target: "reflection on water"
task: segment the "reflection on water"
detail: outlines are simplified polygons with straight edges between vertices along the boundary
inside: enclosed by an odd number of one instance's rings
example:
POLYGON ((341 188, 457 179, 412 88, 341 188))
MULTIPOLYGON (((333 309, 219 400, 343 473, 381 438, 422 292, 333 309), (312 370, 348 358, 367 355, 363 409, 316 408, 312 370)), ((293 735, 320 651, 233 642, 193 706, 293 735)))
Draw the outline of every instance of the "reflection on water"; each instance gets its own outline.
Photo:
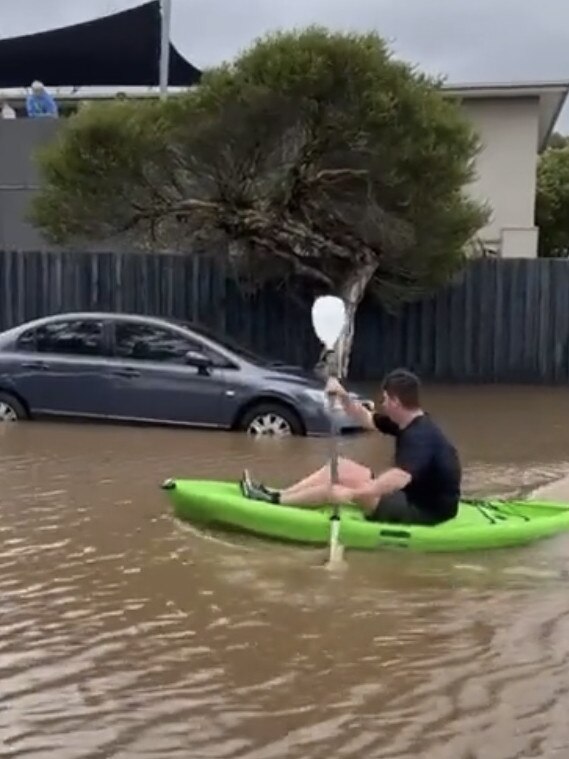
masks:
MULTIPOLYGON (((322 570, 323 552, 270 544, 247 536, 207 535, 173 520, 158 485, 166 476, 236 477, 246 464, 264 478, 283 484, 321 464, 327 453, 326 440, 257 441, 225 433, 32 423, 0 428, 0 587, 2 602, 0 621, 0 756, 42 759, 164 758, 319 759, 326 757, 408 757, 504 759, 569 756, 569 730, 566 725, 569 643, 569 602, 566 589, 569 535, 521 549, 449 556, 347 553, 347 571, 335 576, 322 570)), ((467 492, 508 493, 558 480, 569 472, 569 400, 562 391, 501 388, 431 390, 428 405, 457 440, 464 456, 467 492)), ((370 435, 343 441, 343 452, 375 465, 389 461, 389 443, 370 435)), ((569 499, 569 486, 556 483, 556 497, 569 499)))

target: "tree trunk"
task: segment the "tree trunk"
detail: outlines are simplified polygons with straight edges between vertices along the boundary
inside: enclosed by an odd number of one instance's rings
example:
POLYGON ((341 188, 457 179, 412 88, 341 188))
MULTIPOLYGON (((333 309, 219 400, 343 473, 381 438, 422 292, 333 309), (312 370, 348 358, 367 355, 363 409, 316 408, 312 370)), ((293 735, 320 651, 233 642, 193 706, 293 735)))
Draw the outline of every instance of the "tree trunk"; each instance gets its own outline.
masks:
POLYGON ((346 378, 348 373, 355 332, 355 320, 358 308, 363 298, 367 287, 378 265, 374 262, 362 265, 351 275, 339 289, 339 295, 344 301, 346 312, 346 326, 341 340, 338 347, 340 376, 346 378))

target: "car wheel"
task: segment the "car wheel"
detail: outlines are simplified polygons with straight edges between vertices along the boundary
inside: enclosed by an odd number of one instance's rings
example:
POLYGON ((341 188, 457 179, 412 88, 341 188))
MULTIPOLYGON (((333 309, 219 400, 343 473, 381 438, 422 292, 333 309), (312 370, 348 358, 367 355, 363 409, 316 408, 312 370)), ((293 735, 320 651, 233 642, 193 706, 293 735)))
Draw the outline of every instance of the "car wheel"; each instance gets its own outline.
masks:
POLYGON ((302 435, 304 432, 302 424, 296 413, 282 404, 274 403, 262 403, 247 410, 240 420, 239 428, 251 435, 258 436, 279 436, 302 435))
POLYGON ((11 395, 7 393, 0 392, 0 422, 11 422, 26 419, 28 415, 21 402, 11 395))

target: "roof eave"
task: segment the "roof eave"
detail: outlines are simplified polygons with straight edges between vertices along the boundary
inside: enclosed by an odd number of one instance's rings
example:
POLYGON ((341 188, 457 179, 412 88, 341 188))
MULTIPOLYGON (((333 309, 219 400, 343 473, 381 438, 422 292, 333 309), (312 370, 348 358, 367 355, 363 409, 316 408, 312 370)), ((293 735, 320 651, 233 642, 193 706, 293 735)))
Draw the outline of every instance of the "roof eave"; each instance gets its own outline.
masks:
POLYGON ((540 111, 539 118, 538 152, 545 150, 569 94, 569 81, 565 80, 557 81, 527 82, 489 83, 445 84, 442 88, 445 93, 463 99, 471 99, 538 98, 540 111))

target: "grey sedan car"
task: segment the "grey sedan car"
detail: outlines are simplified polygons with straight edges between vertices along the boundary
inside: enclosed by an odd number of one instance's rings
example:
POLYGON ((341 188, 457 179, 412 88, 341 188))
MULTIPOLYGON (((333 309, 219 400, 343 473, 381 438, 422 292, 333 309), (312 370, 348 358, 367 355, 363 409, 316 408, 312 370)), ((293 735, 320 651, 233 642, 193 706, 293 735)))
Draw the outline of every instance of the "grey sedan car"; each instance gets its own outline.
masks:
MULTIPOLYGON (((14 420, 53 417, 107 420, 240 430, 256 435, 322 435, 330 432, 330 419, 321 379, 301 369, 270 361, 208 331, 176 320, 118 313, 83 312, 58 314, 25 323, 0 334, 0 420, 14 420)), ((340 431, 357 430, 357 425, 341 412, 338 419, 340 431)))

